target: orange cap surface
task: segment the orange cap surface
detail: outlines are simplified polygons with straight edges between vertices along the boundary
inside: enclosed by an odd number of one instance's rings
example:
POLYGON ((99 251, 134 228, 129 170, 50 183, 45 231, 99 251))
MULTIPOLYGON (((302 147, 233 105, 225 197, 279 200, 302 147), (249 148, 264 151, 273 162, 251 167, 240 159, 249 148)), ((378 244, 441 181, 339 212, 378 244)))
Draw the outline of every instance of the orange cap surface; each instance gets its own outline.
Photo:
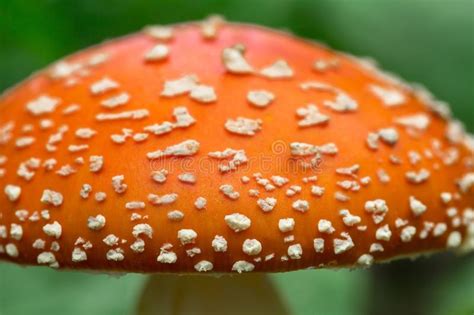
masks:
POLYGON ((474 179, 473 138, 465 133, 461 124, 451 119, 448 107, 421 88, 414 88, 376 69, 373 64, 285 34, 255 26, 227 23, 214 18, 205 22, 146 28, 143 32, 96 46, 69 57, 6 92, 0 99, 0 258, 21 264, 46 265, 50 267, 135 272, 276 272, 307 268, 367 266, 375 262, 447 249, 471 249, 474 244, 474 179))

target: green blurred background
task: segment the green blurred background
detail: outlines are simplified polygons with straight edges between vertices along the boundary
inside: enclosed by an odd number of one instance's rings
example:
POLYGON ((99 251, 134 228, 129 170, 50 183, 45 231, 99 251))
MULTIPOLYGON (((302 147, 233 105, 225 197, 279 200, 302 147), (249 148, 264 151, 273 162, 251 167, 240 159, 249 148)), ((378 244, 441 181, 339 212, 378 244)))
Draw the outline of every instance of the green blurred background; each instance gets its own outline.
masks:
MULTIPOLYGON (((145 24, 162 24, 201 19, 212 13, 220 13, 230 20, 256 23, 291 31, 298 35, 324 42, 337 49, 364 56, 372 56, 386 69, 397 73, 408 80, 424 84, 439 98, 451 104, 454 114, 465 122, 468 130, 474 131, 474 0, 202 0, 158 0, 0 0, 0 92, 55 60, 70 53, 105 40, 141 29, 145 24)), ((279 290, 295 314, 320 315, 397 314, 474 315, 474 256, 456 257, 446 254, 411 262, 399 262, 375 267, 368 271, 304 271, 272 276, 279 290)), ((146 277, 139 275, 128 275, 121 277, 68 272, 57 272, 41 268, 23 268, 0 263, 0 315, 50 314, 126 315, 131 314, 146 277)))

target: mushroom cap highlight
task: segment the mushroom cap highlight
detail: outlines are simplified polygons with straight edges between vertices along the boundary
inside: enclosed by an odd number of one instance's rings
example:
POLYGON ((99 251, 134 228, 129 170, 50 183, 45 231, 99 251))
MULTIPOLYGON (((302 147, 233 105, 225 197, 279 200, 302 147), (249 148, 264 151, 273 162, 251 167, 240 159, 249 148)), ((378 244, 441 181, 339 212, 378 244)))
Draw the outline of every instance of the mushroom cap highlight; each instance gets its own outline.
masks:
POLYGON ((453 119, 447 106, 421 87, 408 84, 380 70, 372 63, 284 33, 252 25, 236 24, 213 18, 205 21, 168 26, 150 26, 139 33, 98 45, 67 57, 5 92, 0 98, 0 220, 0 259, 27 265, 45 265, 56 268, 148 273, 235 272, 279 272, 310 268, 367 267, 373 263, 451 249, 468 251, 474 249, 474 141, 459 121, 453 119))

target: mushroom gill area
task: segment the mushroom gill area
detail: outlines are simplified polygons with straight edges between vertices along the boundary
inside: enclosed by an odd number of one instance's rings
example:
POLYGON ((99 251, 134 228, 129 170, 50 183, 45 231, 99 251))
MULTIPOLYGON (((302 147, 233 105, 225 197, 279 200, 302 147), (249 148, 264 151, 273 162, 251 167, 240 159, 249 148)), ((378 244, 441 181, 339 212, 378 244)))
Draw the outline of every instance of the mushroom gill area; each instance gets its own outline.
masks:
POLYGON ((206 22, 147 27, 139 33, 105 43, 65 58, 1 95, 0 102, 0 259, 17 263, 61 268, 150 273, 238 272, 276 272, 310 268, 369 266, 375 262, 446 249, 467 250, 474 248, 474 140, 452 116, 447 105, 433 98, 426 90, 409 85, 377 69, 371 63, 292 36, 259 27, 211 19, 206 22))

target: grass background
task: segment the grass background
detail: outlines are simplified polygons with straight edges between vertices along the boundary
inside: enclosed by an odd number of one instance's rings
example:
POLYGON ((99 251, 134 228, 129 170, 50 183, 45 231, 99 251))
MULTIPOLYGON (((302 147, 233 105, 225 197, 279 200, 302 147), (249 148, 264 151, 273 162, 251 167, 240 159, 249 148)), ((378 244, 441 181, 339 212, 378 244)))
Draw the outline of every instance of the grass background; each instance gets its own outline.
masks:
MULTIPOLYGON (((441 99, 449 102, 455 115, 466 123, 468 130, 474 131, 474 0, 200 0, 163 0, 159 1, 131 0, 0 0, 0 92, 58 58, 101 41, 138 30, 147 24, 157 23, 161 24, 200 19, 212 13, 220 13, 230 20, 256 23, 292 31, 298 35, 324 42, 337 49, 364 56, 372 56, 386 69, 399 74, 407 80, 422 83, 441 99)), ((454 257, 447 255, 439 255, 416 263, 400 262, 376 267, 369 271, 304 271, 272 276, 283 297, 296 314, 312 315, 319 314, 415 314, 474 315, 474 256, 454 257)), ((0 263, 0 315, 50 314, 127 315, 131 313, 146 277, 139 275, 128 275, 120 277, 69 272, 58 272, 42 268, 24 268, 0 263)))

